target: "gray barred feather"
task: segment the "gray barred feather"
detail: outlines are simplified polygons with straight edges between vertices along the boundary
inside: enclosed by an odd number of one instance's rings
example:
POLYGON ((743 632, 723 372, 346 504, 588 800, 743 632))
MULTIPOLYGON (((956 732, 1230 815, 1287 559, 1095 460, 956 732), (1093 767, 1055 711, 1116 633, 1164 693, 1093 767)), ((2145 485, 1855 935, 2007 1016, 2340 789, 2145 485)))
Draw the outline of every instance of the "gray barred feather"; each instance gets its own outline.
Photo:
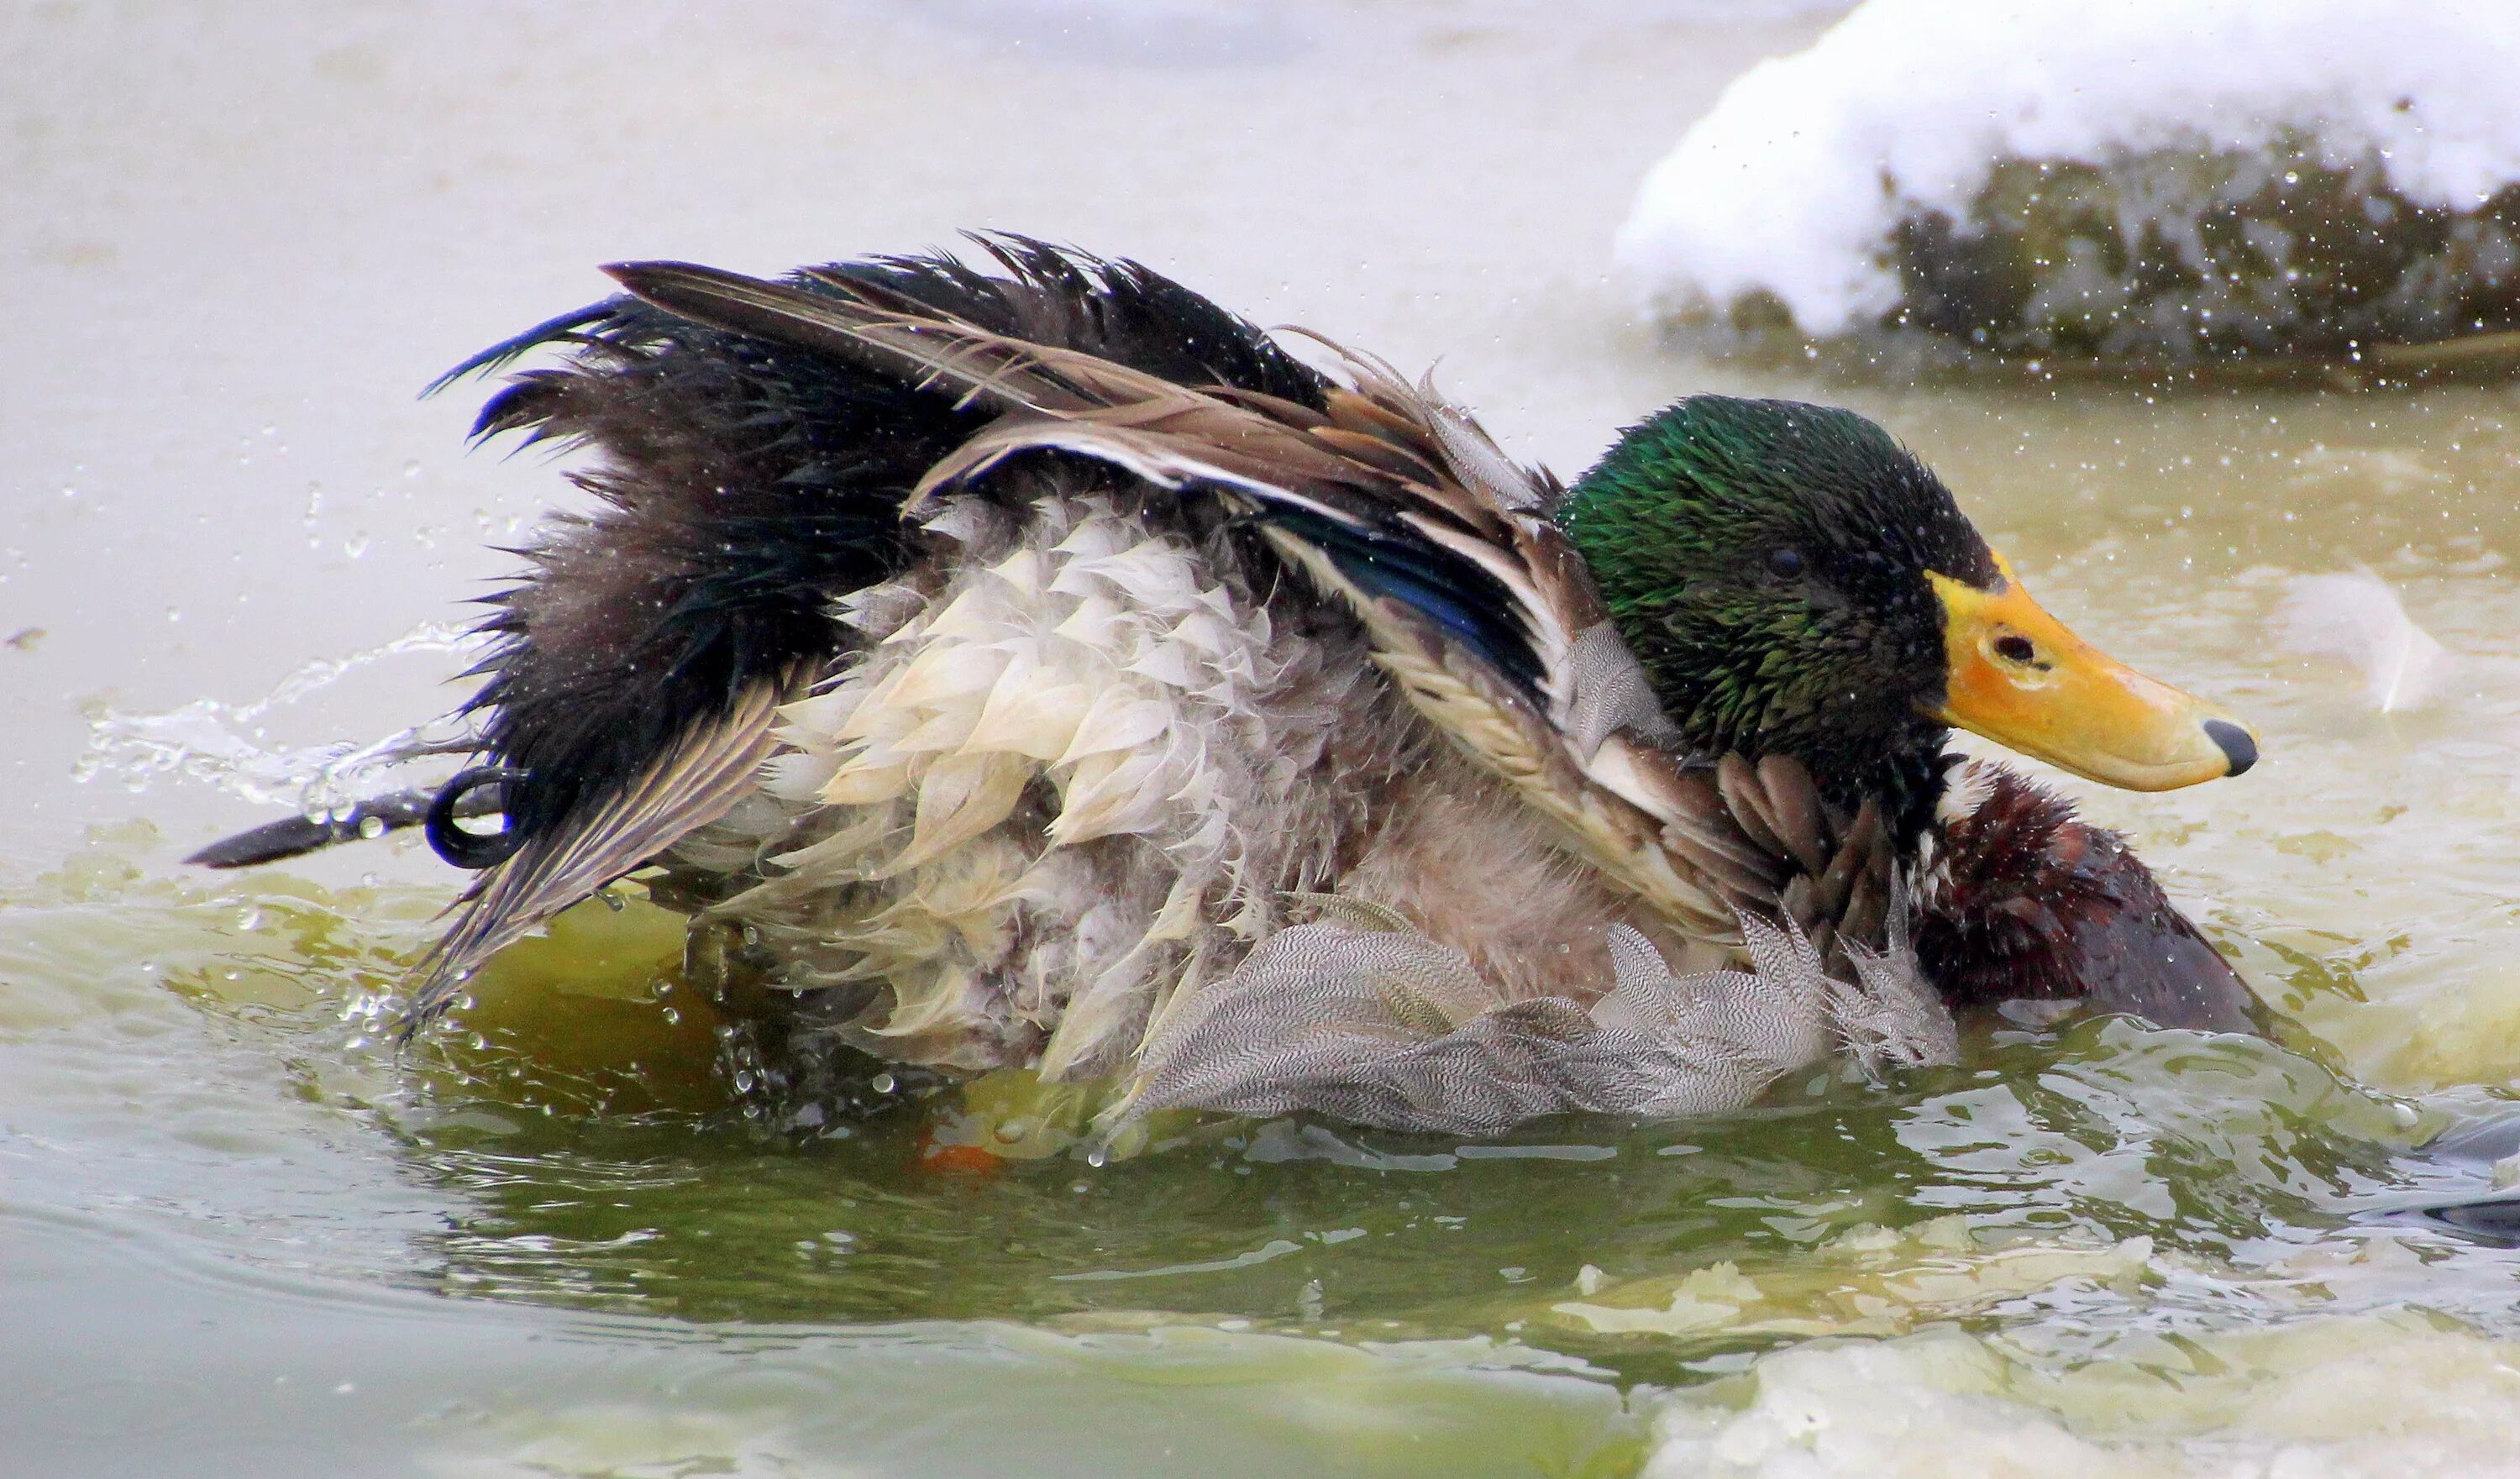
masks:
POLYGON ((1642 933, 1614 925, 1608 940, 1615 984, 1588 1006, 1570 997, 1504 999, 1460 951, 1415 932, 1325 919, 1283 930, 1256 948, 1234 974, 1181 998, 1144 1045, 1130 1095, 1103 1117, 1106 1136, 1158 1109, 1193 1108, 1248 1115, 1313 1114, 1398 1131, 1491 1136, 1536 1116, 1582 1111, 1652 1119, 1720 1113, 1747 1105, 1780 1075, 1821 1061, 1845 1045, 1866 1072, 1956 1061, 1958 1042, 1950 1016, 1919 975, 1902 925, 1887 952, 1857 949, 1854 984, 1832 976, 1801 927, 1741 916, 1750 967, 1677 975, 1642 933))

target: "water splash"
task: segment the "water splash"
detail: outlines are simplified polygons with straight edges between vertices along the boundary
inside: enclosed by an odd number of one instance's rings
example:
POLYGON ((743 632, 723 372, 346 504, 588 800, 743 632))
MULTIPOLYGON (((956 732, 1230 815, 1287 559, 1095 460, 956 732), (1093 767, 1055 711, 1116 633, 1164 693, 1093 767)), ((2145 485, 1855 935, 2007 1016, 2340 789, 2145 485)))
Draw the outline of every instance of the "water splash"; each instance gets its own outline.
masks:
POLYGON ((426 623, 382 645, 340 657, 315 659, 296 668, 261 698, 240 705, 206 697, 158 713, 133 713, 96 702, 86 706, 90 738, 73 777, 82 784, 112 778, 138 793, 166 776, 207 784, 259 806, 293 806, 312 819, 344 815, 360 798, 382 788, 380 778, 416 759, 468 747, 466 727, 452 718, 435 720, 363 742, 340 740, 298 746, 274 743, 266 736, 273 716, 330 688, 354 672, 404 655, 471 652, 479 640, 459 623, 426 623))

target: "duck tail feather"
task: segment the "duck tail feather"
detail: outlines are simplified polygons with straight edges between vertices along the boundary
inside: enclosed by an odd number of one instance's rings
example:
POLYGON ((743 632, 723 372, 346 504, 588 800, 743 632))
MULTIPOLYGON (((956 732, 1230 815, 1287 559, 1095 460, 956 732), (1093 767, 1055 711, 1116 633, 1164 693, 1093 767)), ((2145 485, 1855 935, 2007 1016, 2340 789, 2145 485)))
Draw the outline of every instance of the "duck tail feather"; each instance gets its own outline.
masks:
POLYGON ((725 814, 754 786, 761 764, 778 748, 772 735, 778 704, 803 691, 792 674, 786 681, 753 683, 721 718, 692 726, 626 787, 614 793, 583 796, 576 812, 527 836, 505 860, 495 864, 455 903, 456 921, 418 964, 403 1029, 406 1038, 448 1008, 472 972, 497 951, 661 853, 687 834, 725 814))

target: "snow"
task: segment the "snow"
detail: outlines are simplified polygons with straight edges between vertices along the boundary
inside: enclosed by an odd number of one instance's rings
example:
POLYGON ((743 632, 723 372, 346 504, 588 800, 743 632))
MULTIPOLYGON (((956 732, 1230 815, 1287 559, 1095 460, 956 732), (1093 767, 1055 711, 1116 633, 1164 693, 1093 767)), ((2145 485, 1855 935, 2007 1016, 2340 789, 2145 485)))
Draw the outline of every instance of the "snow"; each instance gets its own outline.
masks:
POLYGON ((2093 5, 2037 5, 2014 0, 1868 0, 1806 51, 1750 68, 1647 174, 1616 244, 1617 260, 1657 313, 1704 312, 1762 290, 1783 302, 1803 333, 1823 338, 1865 329, 1898 306, 1902 287, 1884 258, 1896 224, 1937 211, 1958 221, 2002 159, 2103 160, 2170 149, 2259 151, 2297 135, 2320 162, 2344 168, 2377 159, 2389 187, 2420 205, 2471 209, 2520 173, 2520 5, 2498 0, 2380 6, 2364 0, 2119 0, 2093 5))

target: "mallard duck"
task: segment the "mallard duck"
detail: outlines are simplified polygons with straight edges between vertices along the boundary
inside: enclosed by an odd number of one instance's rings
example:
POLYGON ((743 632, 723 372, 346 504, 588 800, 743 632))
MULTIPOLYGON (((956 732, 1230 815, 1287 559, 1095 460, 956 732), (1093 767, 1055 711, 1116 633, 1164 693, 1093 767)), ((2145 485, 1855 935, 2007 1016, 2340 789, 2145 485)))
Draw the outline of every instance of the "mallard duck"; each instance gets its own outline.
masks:
POLYGON ((460 366, 449 381, 555 350, 491 396, 475 429, 581 449, 592 513, 554 515, 481 629, 492 644, 468 714, 479 762, 431 792, 382 798, 334 824, 277 823, 200 855, 230 866, 417 820, 439 855, 476 874, 414 985, 415 1020, 442 1010, 489 955, 631 873, 782 994, 793 1050, 968 1075, 1007 1067, 1125 1084, 1125 1113, 1181 1104, 1260 1114, 1308 1109, 1389 1128, 1486 1131, 1553 1109, 1680 1114, 1743 1104, 1779 1073, 1845 1051, 1868 1067, 1951 1059, 1954 1009, 2014 998, 2076 1000, 2173 1026, 2248 1031, 2254 999, 2124 843, 2017 772, 1947 749, 1955 726, 2108 784, 2161 790, 2247 771, 2257 740, 2227 712, 2115 663, 2040 608, 1925 465, 1857 414, 1786 401, 1693 395, 1637 424, 1572 487, 1509 460, 1467 415, 1380 362, 1315 338, 1311 357, 1141 264, 995 236, 981 267, 943 254, 854 260, 767 280, 668 261, 607 268, 625 293, 537 326, 460 366))

